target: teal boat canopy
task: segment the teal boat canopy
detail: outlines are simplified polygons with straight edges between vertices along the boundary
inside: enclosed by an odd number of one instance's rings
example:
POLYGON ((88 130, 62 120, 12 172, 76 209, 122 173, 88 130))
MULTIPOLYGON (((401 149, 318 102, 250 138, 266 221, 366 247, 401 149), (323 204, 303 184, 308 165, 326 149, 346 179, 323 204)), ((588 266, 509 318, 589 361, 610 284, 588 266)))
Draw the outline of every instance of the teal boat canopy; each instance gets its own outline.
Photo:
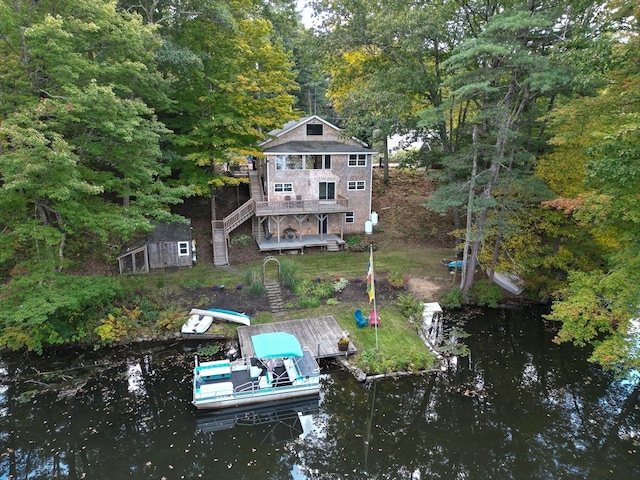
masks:
POLYGON ((253 344, 255 357, 260 358, 293 357, 302 357, 303 353, 300 344, 295 336, 291 334, 283 332, 277 332, 273 333, 266 333, 252 336, 251 339, 253 344))

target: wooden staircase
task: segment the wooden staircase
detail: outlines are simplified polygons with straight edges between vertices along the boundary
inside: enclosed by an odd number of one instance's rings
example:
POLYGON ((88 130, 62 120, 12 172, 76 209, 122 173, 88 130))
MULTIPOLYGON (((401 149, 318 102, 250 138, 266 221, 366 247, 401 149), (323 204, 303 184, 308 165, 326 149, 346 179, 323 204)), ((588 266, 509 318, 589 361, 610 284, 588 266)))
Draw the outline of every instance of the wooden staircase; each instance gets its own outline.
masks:
POLYGON ((251 171, 249 174, 251 198, 241 206, 221 221, 212 221, 212 231, 213 261, 216 266, 229 265, 228 254, 228 246, 229 234, 235 229, 255 214, 255 202, 263 200, 263 195, 259 177, 257 172, 251 171))
POLYGON ((340 247, 338 243, 339 242, 331 242, 326 244, 326 250, 332 252, 336 252, 340 251, 340 247))

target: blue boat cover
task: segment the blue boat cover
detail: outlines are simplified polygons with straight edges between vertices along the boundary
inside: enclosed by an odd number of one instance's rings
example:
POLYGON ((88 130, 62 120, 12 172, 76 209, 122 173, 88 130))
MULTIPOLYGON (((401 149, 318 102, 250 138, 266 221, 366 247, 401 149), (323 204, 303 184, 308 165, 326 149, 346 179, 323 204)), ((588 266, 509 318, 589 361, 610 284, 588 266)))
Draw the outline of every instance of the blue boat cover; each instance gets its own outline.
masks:
POLYGON ((251 339, 253 344, 255 357, 260 358, 269 358, 293 356, 294 357, 302 357, 303 353, 300 344, 295 336, 291 334, 283 332, 277 332, 273 333, 266 333, 252 336, 251 339))

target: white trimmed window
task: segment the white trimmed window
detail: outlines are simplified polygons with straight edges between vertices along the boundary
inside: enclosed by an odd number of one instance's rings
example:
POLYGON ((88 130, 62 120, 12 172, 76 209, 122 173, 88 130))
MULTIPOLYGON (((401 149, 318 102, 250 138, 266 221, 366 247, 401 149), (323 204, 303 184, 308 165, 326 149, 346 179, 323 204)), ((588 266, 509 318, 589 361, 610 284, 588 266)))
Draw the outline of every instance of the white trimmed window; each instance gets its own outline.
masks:
POLYGON ((352 167, 357 166, 359 167, 368 165, 367 164, 367 155, 365 154, 349 154, 348 166, 352 167))
POLYGON ((347 212, 345 215, 345 223, 354 223, 354 213, 353 211, 351 212, 347 212))
POLYGON ((274 192, 277 193, 288 193, 293 192, 293 190, 292 183, 275 183, 274 186, 274 192))
POLYGON ((348 184, 348 190, 352 191, 357 190, 365 190, 366 185, 365 181, 349 181, 348 184))
POLYGON ((189 254, 189 242, 181 241, 182 242, 178 242, 178 255, 181 256, 188 256, 189 254))

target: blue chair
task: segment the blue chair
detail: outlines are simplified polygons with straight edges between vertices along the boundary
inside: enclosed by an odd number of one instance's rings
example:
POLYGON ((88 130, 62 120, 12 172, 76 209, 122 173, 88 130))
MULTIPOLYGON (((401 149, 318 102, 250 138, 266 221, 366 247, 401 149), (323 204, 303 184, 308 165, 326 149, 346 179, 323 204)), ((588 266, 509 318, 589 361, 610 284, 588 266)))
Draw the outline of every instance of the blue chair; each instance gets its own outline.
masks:
POLYGON ((368 325, 368 318, 364 316, 363 315, 362 311, 358 309, 354 311, 354 315, 356 322, 356 323, 359 328, 363 328, 363 327, 368 325))

